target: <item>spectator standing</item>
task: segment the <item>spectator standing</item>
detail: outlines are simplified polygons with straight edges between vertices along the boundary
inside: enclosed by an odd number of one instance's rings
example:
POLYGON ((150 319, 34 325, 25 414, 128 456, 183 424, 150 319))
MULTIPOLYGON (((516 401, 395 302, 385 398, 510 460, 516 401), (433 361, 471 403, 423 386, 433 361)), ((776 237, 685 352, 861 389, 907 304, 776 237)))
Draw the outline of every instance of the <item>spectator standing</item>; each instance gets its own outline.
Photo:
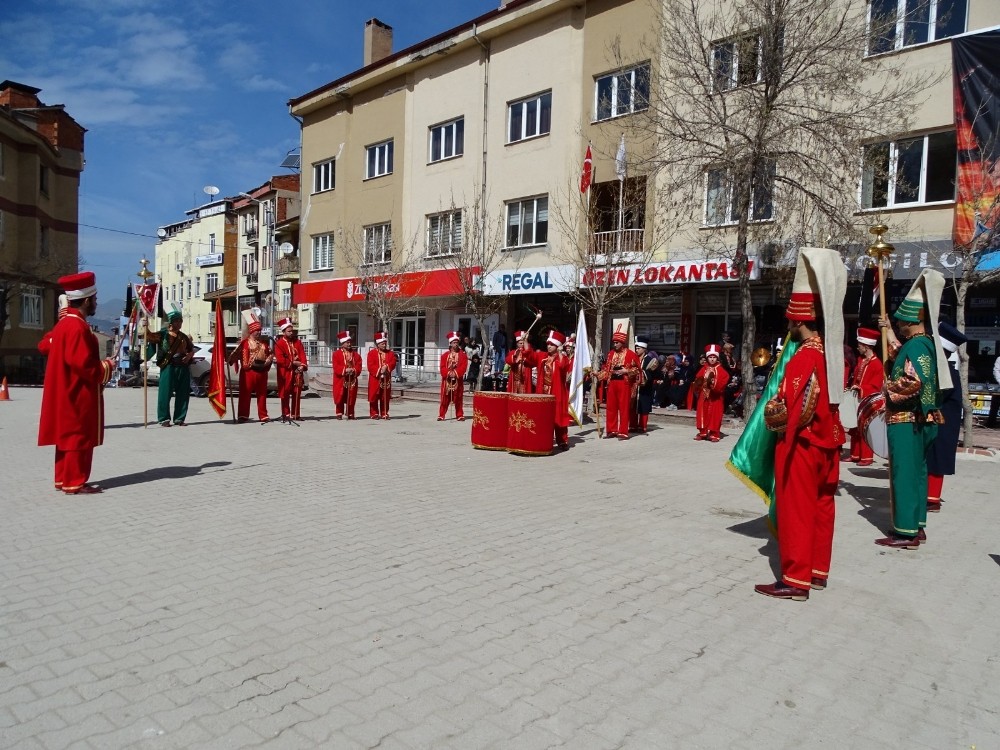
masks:
MULTIPOLYGON (((991 394, 990 411, 986 423, 986 427, 993 428, 997 427, 998 421, 998 412, 1000 412, 1000 393, 995 392, 991 394)), ((1000 384, 1000 355, 995 360, 992 373, 994 381, 1000 384)))
POLYGON ((493 373, 496 374, 502 371, 506 357, 508 342, 506 330, 504 324, 500 324, 498 329, 493 335, 491 343, 492 349, 492 357, 493 373))

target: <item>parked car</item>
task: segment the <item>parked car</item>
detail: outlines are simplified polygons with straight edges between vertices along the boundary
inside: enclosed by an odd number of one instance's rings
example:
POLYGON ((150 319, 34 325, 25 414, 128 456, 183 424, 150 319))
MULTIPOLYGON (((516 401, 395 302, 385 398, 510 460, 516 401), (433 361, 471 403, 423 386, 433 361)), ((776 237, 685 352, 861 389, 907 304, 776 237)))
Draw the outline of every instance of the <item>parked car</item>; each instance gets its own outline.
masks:
MULTIPOLYGON (((194 342, 195 352, 190 368, 192 395, 199 397, 207 397, 209 382, 211 371, 213 342, 194 342)), ((275 396, 278 392, 277 377, 277 367, 273 364, 268 373, 268 393, 275 396)), ((235 371, 231 370, 230 391, 236 393, 238 389, 238 377, 235 371)), ((227 358, 236 348, 239 342, 227 341, 227 358)), ((308 383, 305 383, 303 391, 308 390, 308 383)))

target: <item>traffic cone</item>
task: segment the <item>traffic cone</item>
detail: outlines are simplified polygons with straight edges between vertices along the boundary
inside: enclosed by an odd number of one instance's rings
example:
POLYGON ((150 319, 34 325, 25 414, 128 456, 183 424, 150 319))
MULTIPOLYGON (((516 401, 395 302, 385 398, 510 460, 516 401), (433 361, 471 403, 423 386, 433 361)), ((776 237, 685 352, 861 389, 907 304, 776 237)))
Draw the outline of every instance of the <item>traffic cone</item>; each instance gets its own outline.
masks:
POLYGON ((8 401, 12 399, 10 399, 9 390, 6 377, 3 377, 2 382, 0 385, 0 401, 8 401))

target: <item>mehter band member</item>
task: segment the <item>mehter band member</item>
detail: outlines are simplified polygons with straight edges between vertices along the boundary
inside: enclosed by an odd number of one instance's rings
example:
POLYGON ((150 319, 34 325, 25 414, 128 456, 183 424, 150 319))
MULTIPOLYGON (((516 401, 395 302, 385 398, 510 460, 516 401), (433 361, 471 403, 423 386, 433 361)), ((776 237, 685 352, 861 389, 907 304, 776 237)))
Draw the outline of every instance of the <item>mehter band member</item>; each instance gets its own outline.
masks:
POLYGON ((171 427, 170 399, 174 397, 173 424, 177 426, 184 426, 189 405, 190 395, 190 363, 194 355, 194 347, 190 337, 181 330, 183 322, 182 311, 174 304, 166 316, 167 325, 155 333, 148 330, 148 318, 146 318, 146 341, 156 345, 156 363, 160 370, 158 386, 157 419, 162 427, 171 427))
POLYGON ((506 355, 505 362, 510 369, 507 390, 509 393, 522 394, 532 392, 532 371, 535 366, 537 354, 530 345, 525 331, 515 331, 516 347, 506 355))
MULTIPOLYGON (((857 363, 851 387, 856 393, 858 402, 881 391, 884 383, 884 371, 883 364, 877 356, 874 349, 880 336, 879 332, 871 329, 859 328, 857 334, 857 349, 861 358, 857 363)), ((844 460, 848 462, 855 462, 860 466, 871 466, 873 462, 873 452, 859 426, 849 431, 850 437, 850 457, 844 460)))
POLYGON ((705 347, 706 362, 696 375, 693 387, 698 398, 696 410, 696 426, 698 431, 693 440, 708 440, 712 442, 719 442, 721 438, 721 429, 724 413, 724 397, 726 386, 729 381, 729 373, 720 362, 720 351, 717 345, 711 344, 705 347))
POLYGON ((635 352, 627 348, 628 333, 619 327, 612 335, 612 349, 608 354, 598 377, 606 386, 606 437, 611 438, 616 436, 621 440, 628 440, 630 404, 631 400, 632 384, 638 377, 640 362, 635 352))
POLYGON ((461 337, 459 332, 448 332, 449 349, 441 355, 440 364, 441 382, 440 400, 438 421, 444 421, 450 404, 454 404, 457 421, 464 421, 464 392, 463 381, 468 368, 469 359, 467 354, 461 347, 461 337))
POLYGON ((559 351, 565 342, 565 337, 558 332, 552 330, 546 341, 547 350, 545 354, 540 353, 536 360, 537 372, 536 393, 555 396, 554 436, 557 447, 561 450, 568 450, 569 402, 567 380, 570 374, 570 360, 559 351))
POLYGON ((347 420, 355 420, 355 408, 358 392, 358 381, 363 365, 360 354, 354 350, 352 337, 349 331, 339 331, 338 336, 339 347, 332 355, 332 365, 333 375, 332 396, 334 401, 337 420, 343 420, 346 411, 347 420))
POLYGON ((270 423, 266 402, 268 382, 268 373, 273 363, 274 358, 266 341, 261 338, 262 327, 260 321, 249 311, 244 311, 245 337, 229 357, 229 363, 239 365, 239 392, 237 414, 239 423, 247 423, 249 419, 251 397, 256 396, 258 419, 261 424, 270 423))
POLYGON ((941 344, 948 356, 948 365, 953 387, 941 392, 940 409, 944 422, 938 428, 938 432, 928 453, 928 485, 927 512, 939 512, 941 508, 944 477, 956 474, 956 453, 961 433, 963 412, 963 393, 958 369, 959 363, 959 347, 968 342, 968 337, 946 321, 939 321, 938 330, 941 344))
POLYGON ((369 375, 368 390, 368 399, 371 419, 390 419, 389 410, 392 394, 392 386, 391 377, 397 362, 396 354, 388 349, 388 337, 386 332, 380 330, 374 334, 376 347, 368 352, 367 367, 369 375))
POLYGON ((298 421, 301 417, 300 413, 301 395, 304 384, 304 374, 308 368, 304 345, 298 337, 293 321, 289 318, 285 318, 277 325, 282 335, 275 343, 275 361, 277 368, 277 380, 282 413, 282 422, 298 421))

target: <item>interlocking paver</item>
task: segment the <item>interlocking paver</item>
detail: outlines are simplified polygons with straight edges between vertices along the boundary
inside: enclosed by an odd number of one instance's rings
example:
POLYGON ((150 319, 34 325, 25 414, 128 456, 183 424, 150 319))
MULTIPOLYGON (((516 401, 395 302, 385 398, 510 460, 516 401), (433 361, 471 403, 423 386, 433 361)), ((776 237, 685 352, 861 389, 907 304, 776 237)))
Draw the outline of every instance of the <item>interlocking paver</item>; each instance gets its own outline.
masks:
MULTIPOLYGON (((0 409, 0 442, 5 458, 0 534, 0 747, 178 748, 211 747, 462 748, 730 748, 875 747, 905 739, 914 749, 1000 745, 1000 719, 995 700, 1000 650, 996 636, 998 559, 991 506, 1000 469, 989 457, 959 456, 959 475, 946 481, 944 512, 930 519, 930 541, 916 553, 881 552, 871 543, 886 517, 885 469, 843 468, 830 588, 801 605, 754 596, 751 584, 769 579, 773 553, 759 503, 721 468, 732 441, 713 446, 694 443, 686 428, 668 424, 626 444, 589 439, 552 458, 528 459, 471 450, 466 431, 436 424, 434 404, 399 403, 394 422, 307 420, 300 427, 219 424, 197 400, 186 429, 141 428, 141 392, 107 391, 107 443, 96 452, 94 478, 109 487, 103 495, 70 498, 51 491, 51 450, 34 447, 40 391, 15 388, 0 409)), ((330 416, 328 399, 306 399, 306 416, 330 416)))

